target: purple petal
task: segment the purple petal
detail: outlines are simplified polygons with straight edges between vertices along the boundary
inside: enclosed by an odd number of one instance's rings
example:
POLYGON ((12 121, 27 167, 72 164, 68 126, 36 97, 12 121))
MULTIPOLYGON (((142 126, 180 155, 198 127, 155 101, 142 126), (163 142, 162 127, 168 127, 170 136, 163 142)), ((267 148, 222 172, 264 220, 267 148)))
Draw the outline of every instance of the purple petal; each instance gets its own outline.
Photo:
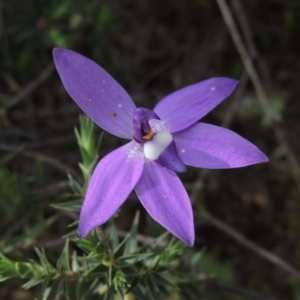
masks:
POLYGON ((80 236, 83 238, 93 229, 105 223, 117 210, 124 202, 139 180, 143 170, 144 160, 140 147, 136 142, 132 141, 105 156, 98 164, 94 172, 90 181, 80 215, 79 228, 80 236))
POLYGON ((258 163, 267 162, 268 158, 254 145, 234 132, 225 128, 203 123, 198 123, 185 130, 173 134, 179 157, 185 164, 197 167, 212 169, 236 168, 258 163))
POLYGON ((219 104, 234 91, 234 90, 239 81, 232 79, 219 77, 221 78, 212 78, 189 86, 181 89, 165 97, 155 106, 154 111, 160 118, 166 122, 165 125, 169 132, 173 133, 184 129, 193 124, 208 113, 219 104))
POLYGON ((102 128, 110 133, 122 138, 132 139, 133 133, 133 127, 132 122, 135 105, 130 97, 124 89, 101 67, 91 60, 73 51, 61 48, 54 48, 53 53, 55 64, 63 84, 68 93, 84 112, 97 124, 102 128))
POLYGON ((149 162, 145 164, 143 173, 135 188, 135 190, 140 200, 151 217, 177 237, 190 246, 194 245, 194 226, 192 208, 188 195, 177 175, 172 171, 154 162, 149 162))
POLYGON ((166 149, 160 154, 159 158, 154 161, 176 172, 186 172, 186 168, 184 164, 180 159, 178 156, 176 148, 174 141, 172 141, 166 149))

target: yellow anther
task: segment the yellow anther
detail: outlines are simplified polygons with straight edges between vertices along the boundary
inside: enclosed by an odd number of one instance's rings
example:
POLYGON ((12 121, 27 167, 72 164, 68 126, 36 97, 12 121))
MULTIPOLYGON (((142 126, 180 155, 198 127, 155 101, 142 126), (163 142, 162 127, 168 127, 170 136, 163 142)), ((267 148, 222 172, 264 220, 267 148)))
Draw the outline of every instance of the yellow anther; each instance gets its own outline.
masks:
POLYGON ((149 140, 153 137, 154 133, 151 128, 147 135, 143 136, 144 139, 149 140))

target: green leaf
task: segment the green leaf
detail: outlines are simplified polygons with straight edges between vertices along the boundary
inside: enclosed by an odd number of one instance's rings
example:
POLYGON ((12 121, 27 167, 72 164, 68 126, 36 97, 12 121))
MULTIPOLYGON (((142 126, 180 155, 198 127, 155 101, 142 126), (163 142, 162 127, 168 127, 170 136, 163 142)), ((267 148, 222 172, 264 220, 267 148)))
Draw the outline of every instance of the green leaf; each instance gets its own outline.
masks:
POLYGON ((37 248, 35 248, 35 250, 41 263, 41 264, 45 269, 48 275, 49 274, 55 269, 53 267, 48 260, 47 256, 46 255, 44 249, 40 250, 37 248))
POLYGON ((8 279, 15 277, 17 277, 19 273, 18 272, 15 267, 15 263, 9 259, 1 253, 0 254, 0 282, 6 281, 8 279))
POLYGON ((49 34, 50 40, 51 38, 51 43, 56 46, 59 47, 69 48, 70 44, 70 41, 68 36, 64 35, 64 33, 60 31, 60 29, 56 27, 51 27, 53 28, 49 28, 48 32, 49 34))
POLYGON ((77 258, 77 253, 78 252, 74 251, 72 257, 71 268, 72 272, 76 273, 78 272, 80 267, 79 268, 79 264, 77 258))
POLYGON ((69 252, 69 241, 67 238, 65 245, 59 258, 56 265, 58 270, 71 271, 70 263, 69 252))
POLYGON ((52 288, 52 286, 48 286, 47 288, 43 290, 43 296, 42 300, 48 300, 48 298, 51 292, 52 288))
POLYGON ((127 239, 124 251, 124 254, 134 253, 136 251, 137 247, 137 233, 139 222, 139 218, 140 214, 141 213, 137 212, 134 219, 132 226, 127 239))
POLYGON ((103 264, 100 264, 96 266, 95 267, 90 269, 89 271, 84 274, 85 276, 88 275, 92 274, 95 275, 106 275, 108 273, 109 269, 109 267, 103 264))
POLYGON ((118 258, 118 260, 122 265, 123 263, 130 264, 135 264, 137 262, 142 261, 154 255, 153 253, 138 253, 136 254, 131 254, 123 256, 118 258))
POLYGON ((77 182, 77 181, 73 179, 73 178, 69 173, 68 176, 70 189, 71 188, 75 194, 76 195, 83 195, 83 189, 77 182))
POLYGON ((101 242, 99 239, 95 230, 93 230, 86 238, 82 239, 74 239, 74 240, 79 247, 89 254, 94 253, 97 247, 101 242))
POLYGON ((160 272, 154 272, 153 275, 155 280, 161 284, 164 285, 170 286, 174 286, 176 282, 175 278, 172 277, 166 273, 160 272))
POLYGON ((222 264, 216 261, 214 257, 208 254, 205 254, 198 262, 198 266, 204 271, 210 274, 215 276, 219 279, 226 282, 234 282, 234 273, 229 263, 222 263, 222 264))
POLYGON ((108 279, 108 285, 110 288, 113 284, 113 281, 118 271, 118 269, 113 266, 111 266, 110 268, 109 266, 108 279))
POLYGON ((81 209, 82 204, 82 200, 80 199, 81 200, 76 200, 70 201, 59 203, 51 204, 51 206, 57 209, 66 210, 66 211, 79 212, 81 209))
POLYGON ((103 130, 101 133, 100 138, 97 144, 96 144, 94 135, 95 131, 95 126, 94 122, 85 115, 79 116, 79 129, 76 128, 74 129, 77 140, 78 145, 81 153, 82 159, 82 163, 79 163, 79 166, 82 172, 85 181, 83 187, 84 185, 83 191, 87 185, 91 175, 95 167, 99 157, 98 152, 103 136, 103 130))
POLYGON ((23 144, 21 145, 20 145, 14 149, 5 156, 0 160, 0 167, 7 163, 11 160, 17 155, 23 151, 26 147, 26 146, 27 145, 23 144))
POLYGON ((150 300, 156 300, 157 296, 156 287, 157 286, 153 285, 152 279, 151 281, 150 277, 146 277, 148 278, 144 278, 143 281, 147 289, 147 296, 148 296, 150 300))
POLYGON ((113 219, 111 219, 111 226, 109 236, 110 242, 111 240, 112 248, 113 252, 117 251, 117 249, 119 245, 119 240, 117 231, 115 225, 113 221, 113 219))

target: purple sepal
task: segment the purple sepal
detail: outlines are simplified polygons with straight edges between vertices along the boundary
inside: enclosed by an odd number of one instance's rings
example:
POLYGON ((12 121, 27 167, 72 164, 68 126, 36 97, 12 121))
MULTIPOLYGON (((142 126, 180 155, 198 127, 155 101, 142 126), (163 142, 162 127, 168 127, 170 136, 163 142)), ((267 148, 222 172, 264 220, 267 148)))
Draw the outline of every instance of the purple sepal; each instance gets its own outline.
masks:
POLYGON ((234 132, 228 129, 204 123, 199 122, 188 128, 173 135, 180 159, 187 165, 203 168, 216 169, 237 168, 259 163, 267 162, 269 158, 254 145, 234 132))
POLYGON ((174 141, 172 141, 168 147, 162 152, 158 159, 157 159, 154 161, 176 172, 186 172, 186 167, 182 161, 180 159, 177 153, 176 147, 174 141))
POLYGON ((101 67, 91 60, 71 50, 60 48, 54 48, 53 53, 55 65, 58 73, 66 90, 73 99, 84 112, 97 124, 103 129, 121 138, 132 139, 133 133, 132 119, 134 111, 136 107, 133 101, 124 89, 101 67))
POLYGON ((165 120, 165 126, 170 133, 178 132, 187 128, 203 117, 219 104, 233 92, 239 81, 233 79, 220 77, 218 78, 213 78, 188 86, 170 94, 157 103, 157 104, 153 110, 162 120, 165 120))
POLYGON ((148 163, 145 163, 142 175, 135 188, 135 190, 140 200, 151 217, 190 247, 194 244, 195 235, 194 232, 194 225, 192 207, 187 193, 183 185, 177 175, 173 171, 154 162, 149 161, 148 163))
POLYGON ((159 118, 152 110, 144 108, 136 108, 134 112, 133 121, 134 134, 134 138, 137 142, 141 143, 145 141, 147 141, 142 137, 146 135, 150 130, 151 129, 148 122, 151 119, 159 119, 159 118))
POLYGON ((107 154, 97 165, 90 180, 80 215, 79 227, 80 237, 83 238, 87 236, 90 231, 106 222, 120 207, 134 188, 140 177, 144 166, 144 159, 140 147, 140 145, 133 141, 107 154))

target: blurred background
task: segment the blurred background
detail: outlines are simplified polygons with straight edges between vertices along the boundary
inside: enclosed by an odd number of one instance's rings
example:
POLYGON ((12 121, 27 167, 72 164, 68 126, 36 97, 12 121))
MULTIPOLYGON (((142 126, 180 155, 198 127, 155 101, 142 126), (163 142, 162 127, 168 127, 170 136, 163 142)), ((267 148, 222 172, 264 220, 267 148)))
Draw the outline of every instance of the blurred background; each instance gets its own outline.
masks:
MULTIPOLYGON (((55 210, 50 204, 60 202, 69 190, 67 179, 68 172, 80 182, 79 160, 80 156, 74 133, 74 126, 78 125, 80 110, 66 93, 54 69, 51 51, 56 46, 72 49, 89 57, 106 69, 131 95, 137 106, 152 108, 163 96, 182 87, 211 77, 224 76, 240 79, 240 85, 234 94, 204 118, 205 122, 230 128, 255 144, 270 158, 270 163, 232 170, 200 170, 191 168, 181 177, 192 198, 196 224, 196 242, 193 252, 205 250, 198 269, 228 284, 256 291, 267 299, 300 299, 299 279, 263 258, 196 214, 205 212, 226 223, 252 241, 285 260, 295 268, 300 270, 300 168, 300 41, 300 0, 231 0, 227 2, 261 85, 261 91, 255 88, 228 30, 216 0, 88 0, 1 0, 0 6, 0 241, 0 251, 17 259, 22 255, 30 258, 35 247, 43 247, 50 256, 60 252, 63 245, 58 238, 68 232, 67 225, 78 217, 55 210), (262 107, 258 93, 266 93, 262 107)), ((133 194, 122 209, 117 226, 122 230, 127 230, 137 209, 142 210, 141 233, 155 236, 161 231, 145 213, 133 194)), ((26 291, 19 288, 23 281, 13 280, 0 286, 0 298, 17 300, 40 299, 38 288, 26 291)), ((238 295, 221 286, 213 287, 203 284, 202 289, 206 299, 260 299, 238 295)), ((105 133, 100 152, 100 157, 125 142, 105 133)))

